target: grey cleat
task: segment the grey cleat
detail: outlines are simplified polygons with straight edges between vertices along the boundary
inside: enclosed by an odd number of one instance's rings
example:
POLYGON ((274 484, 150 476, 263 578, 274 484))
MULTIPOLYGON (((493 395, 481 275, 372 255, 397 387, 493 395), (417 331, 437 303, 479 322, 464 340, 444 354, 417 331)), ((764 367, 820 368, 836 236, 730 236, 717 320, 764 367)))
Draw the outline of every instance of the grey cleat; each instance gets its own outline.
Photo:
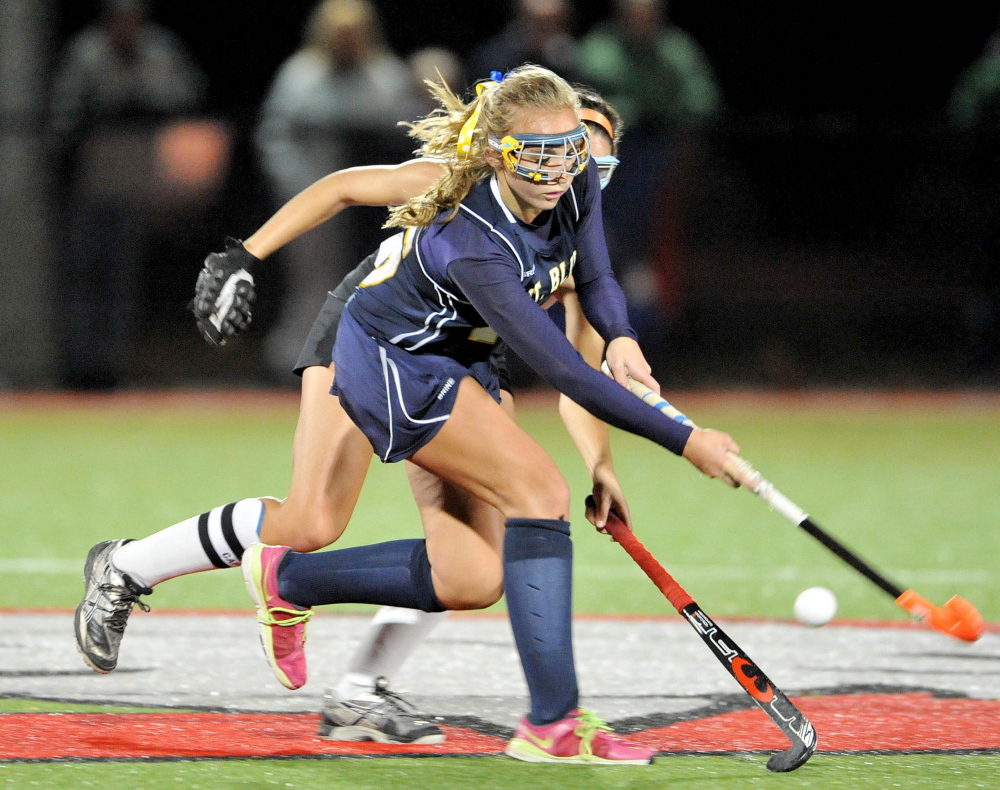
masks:
POLYGON ((428 721, 410 704, 399 695, 388 690, 388 680, 379 677, 374 692, 363 693, 343 702, 335 701, 329 691, 325 696, 319 735, 322 739, 338 741, 374 741, 382 743, 437 744, 445 742, 445 735, 439 727, 428 721))
POLYGON ((85 562, 83 579, 86 590, 85 595, 75 612, 75 631, 78 650, 91 668, 100 673, 109 673, 116 668, 121 638, 134 605, 138 605, 144 612, 150 609, 137 596, 151 594, 153 590, 138 584, 127 575, 117 570, 111 562, 111 556, 118 547, 128 543, 130 538, 101 542, 92 547, 85 562))

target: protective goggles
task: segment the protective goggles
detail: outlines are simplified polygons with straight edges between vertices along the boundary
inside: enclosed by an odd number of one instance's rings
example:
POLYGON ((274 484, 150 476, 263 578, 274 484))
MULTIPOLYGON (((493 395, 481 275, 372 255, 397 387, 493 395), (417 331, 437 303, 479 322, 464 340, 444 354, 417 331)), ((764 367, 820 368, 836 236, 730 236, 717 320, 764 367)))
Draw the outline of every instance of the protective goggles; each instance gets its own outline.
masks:
POLYGON ((606 156, 597 156, 593 157, 593 161, 597 167, 600 179, 600 186, 602 190, 609 184, 614 172, 620 161, 617 157, 610 155, 606 156))
POLYGON ((538 183, 554 182, 565 176, 575 176, 584 170, 590 157, 589 148, 589 134, 585 125, 581 124, 575 131, 562 135, 546 135, 530 134, 505 136, 501 141, 494 138, 489 139, 490 146, 500 152, 509 171, 528 180, 538 183))

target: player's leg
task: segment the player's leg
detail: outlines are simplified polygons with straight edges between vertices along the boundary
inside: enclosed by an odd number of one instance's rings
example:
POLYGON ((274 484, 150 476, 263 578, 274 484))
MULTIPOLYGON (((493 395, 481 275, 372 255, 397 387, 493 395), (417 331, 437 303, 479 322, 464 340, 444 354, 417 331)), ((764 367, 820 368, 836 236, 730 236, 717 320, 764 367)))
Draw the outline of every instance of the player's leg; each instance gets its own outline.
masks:
MULTIPOLYGON (((430 612, 394 607, 384 607, 377 612, 350 659, 345 673, 328 693, 328 704, 334 704, 374 691, 380 682, 391 688, 393 679, 408 657, 446 617, 447 612, 430 612)), ((501 407, 513 420, 515 409, 510 380, 505 369, 501 373, 501 407)), ((435 531, 437 518, 451 519, 451 515, 439 509, 420 510, 425 532, 435 531)), ((413 474, 414 465, 407 463, 411 486, 420 482, 413 474)), ((503 515, 494 509, 493 518, 502 530, 503 515)))
MULTIPOLYGON (((491 604, 499 594, 502 576, 495 539, 491 543, 471 535, 467 540, 467 553, 482 557, 492 555, 496 570, 491 578, 475 570, 477 566, 444 547, 437 548, 439 566, 432 572, 426 540, 402 540, 311 555, 292 552, 286 547, 253 546, 245 553, 243 570, 248 589, 258 607, 265 653, 279 681, 293 689, 305 682, 304 629, 304 610, 314 605, 337 603, 369 603, 438 612, 450 608, 471 608, 491 604), (443 599, 437 596, 439 586, 443 599)), ((494 441, 484 439, 484 446, 510 445, 512 436, 519 446, 505 455, 507 463, 495 467, 501 478, 509 467, 512 478, 515 474, 514 458, 537 459, 536 467, 546 463, 554 469, 544 452, 508 417, 474 380, 468 379, 458 386, 460 393, 472 388, 482 396, 482 402, 491 413, 494 441)), ((538 489, 536 475, 520 474, 521 488, 531 497, 538 489)), ((490 474, 483 470, 479 488, 486 491, 490 474)), ((512 500, 518 483, 509 484, 512 500)), ((456 499, 455 508, 465 506, 456 499)), ((460 518, 469 514, 456 512, 460 518)))
MULTIPOLYGON (((526 433, 519 436, 482 399, 487 395, 466 378, 449 420, 433 441, 415 454, 412 461, 470 492, 485 489, 482 496, 506 515, 502 549, 503 580, 510 620, 531 697, 531 712, 522 719, 505 753, 518 759, 542 762, 648 764, 656 751, 635 746, 616 736, 592 712, 579 708, 572 640, 572 549, 568 524, 569 499, 566 484, 552 460, 526 433)), ((444 550, 428 535, 428 552, 432 563, 435 587, 445 601, 455 594, 457 582, 448 575, 458 567, 449 558, 450 535, 443 540, 444 550)), ((471 569, 482 573, 482 563, 471 569)))
MULTIPOLYGON (((342 739, 347 736, 354 737, 355 733, 333 725, 339 721, 347 721, 354 711, 370 702, 380 689, 390 690, 399 670, 412 653, 445 618, 448 612, 431 612, 395 607, 383 607, 376 613, 348 662, 346 670, 340 679, 325 695, 324 719, 320 729, 321 736, 328 739, 342 739)), ((420 512, 425 534, 429 536, 452 527, 456 516, 442 508, 421 505, 420 489, 427 485, 428 474, 407 462, 407 470, 420 512)), ((503 515, 493 507, 482 515, 492 521, 494 534, 502 535, 503 515)), ((391 717, 366 724, 383 727, 383 736, 390 737, 385 728, 395 731, 401 729, 391 717)), ((513 419, 514 401, 509 391, 501 389, 501 405, 513 419)))
POLYGON ((246 546, 261 539, 286 542, 305 552, 326 546, 341 535, 358 497, 371 456, 371 446, 329 392, 333 377, 332 367, 312 366, 304 369, 299 422, 296 432, 291 492, 285 502, 271 498, 240 500, 177 523, 143 539, 105 541, 92 548, 85 565, 84 578, 86 593, 76 612, 77 645, 86 662, 98 672, 109 672, 116 666, 120 643, 130 612, 141 594, 150 594, 154 586, 176 576, 239 565, 246 546))
POLYGON ((477 498, 501 510, 506 518, 503 547, 473 529, 463 537, 448 536, 461 541, 459 551, 429 535, 427 541, 402 541, 312 555, 297 554, 280 547, 255 546, 250 549, 243 569, 266 624, 270 604, 299 617, 301 609, 319 604, 355 602, 390 604, 429 611, 486 606, 498 596, 500 577, 505 587, 511 622, 531 696, 531 713, 522 722, 507 752, 521 759, 563 762, 649 763, 653 753, 614 738, 594 715, 579 709, 571 634, 572 552, 566 515, 569 509, 569 488, 546 452, 514 423, 472 378, 463 379, 448 419, 431 441, 413 454, 412 462, 453 486, 440 488, 439 502, 456 509, 477 498), (457 486, 473 498, 450 500, 457 486))
MULTIPOLYGON (((261 592, 260 597, 280 596, 291 608, 343 602, 387 604, 430 611, 479 608, 496 601, 502 587, 502 550, 497 533, 465 529, 428 533, 428 540, 405 540, 309 555, 282 550, 280 558, 270 551, 265 563, 281 563, 273 572, 280 589, 261 592)), ((452 515, 456 524, 470 524, 478 509, 488 505, 501 511, 516 527, 531 532, 521 521, 553 522, 557 530, 567 531, 563 517, 569 509, 568 487, 547 453, 510 419, 474 379, 466 377, 460 384, 450 417, 429 443, 415 453, 412 461, 428 473, 414 478, 429 481, 437 475, 451 486, 429 483, 416 489, 422 507, 432 507, 452 515)), ((545 522, 540 528, 553 531, 545 522)))
POLYGON ((371 444, 342 408, 338 398, 330 394, 334 372, 332 363, 329 367, 313 366, 303 370, 302 398, 293 449, 293 472, 288 496, 283 500, 264 500, 265 511, 259 538, 265 543, 291 546, 297 551, 309 552, 324 548, 338 540, 347 525, 356 505, 372 456, 371 444))
MULTIPOLYGON (((383 607, 377 614, 349 671, 337 686, 326 693, 320 730, 321 737, 332 740, 375 740, 383 742, 427 743, 444 741, 444 736, 440 729, 418 713, 401 695, 390 690, 389 680, 409 654, 446 613, 383 607)), ((442 578, 434 583, 445 590, 458 587, 450 596, 464 599, 466 606, 485 607, 498 600, 502 591, 502 567, 503 517, 496 509, 408 463, 408 474, 424 527, 429 564, 442 578), (462 568, 462 577, 449 581, 449 568, 462 568), (469 590, 465 581, 468 575, 480 581, 469 590)))
MULTIPOLYGON (((506 519, 502 542, 493 545, 506 593, 509 614, 531 697, 531 720, 539 725, 561 720, 577 707, 578 697, 571 637, 571 595, 572 547, 569 536, 569 493, 567 484, 546 451, 504 414, 473 380, 464 380, 448 421, 432 442, 414 453, 413 462, 497 508, 506 519)), ((486 567, 486 552, 477 552, 471 542, 449 546, 454 536, 440 535, 446 539, 430 544, 434 583, 443 602, 463 601, 472 591, 462 587, 486 567), (466 554, 479 560, 476 565, 462 565, 466 554)))
POLYGON ((115 669, 122 637, 133 606, 149 609, 138 597, 152 594, 154 585, 179 575, 238 565, 245 547, 259 540, 257 532, 263 512, 263 505, 260 499, 246 499, 224 505, 183 521, 141 540, 119 539, 100 542, 90 549, 84 567, 85 594, 75 613, 74 623, 77 646, 86 663, 98 672, 106 673, 115 669))

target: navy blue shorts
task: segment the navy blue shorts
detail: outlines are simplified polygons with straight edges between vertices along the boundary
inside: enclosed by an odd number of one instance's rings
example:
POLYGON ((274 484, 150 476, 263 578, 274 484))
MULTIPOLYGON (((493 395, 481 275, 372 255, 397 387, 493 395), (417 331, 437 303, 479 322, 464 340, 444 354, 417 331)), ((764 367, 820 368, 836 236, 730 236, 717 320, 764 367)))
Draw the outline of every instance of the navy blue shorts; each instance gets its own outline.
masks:
POLYGON ((336 374, 331 393, 338 396, 343 407, 354 422, 370 441, 377 456, 384 462, 396 462, 410 457, 433 438, 449 417, 462 379, 467 376, 475 378, 493 398, 499 402, 498 368, 492 358, 466 366, 449 357, 432 354, 411 353, 385 341, 380 341, 367 334, 348 311, 344 311, 339 324, 334 355, 336 374))

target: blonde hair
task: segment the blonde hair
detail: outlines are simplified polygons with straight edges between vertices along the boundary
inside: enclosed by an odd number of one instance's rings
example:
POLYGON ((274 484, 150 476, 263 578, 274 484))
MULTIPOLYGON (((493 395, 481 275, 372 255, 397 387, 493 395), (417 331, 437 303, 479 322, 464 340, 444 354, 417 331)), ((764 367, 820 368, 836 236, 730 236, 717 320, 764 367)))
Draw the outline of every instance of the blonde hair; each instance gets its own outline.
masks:
POLYGON ((454 209, 445 221, 450 220, 475 183, 493 172, 485 157, 489 136, 499 139, 513 132, 517 114, 526 108, 559 111, 568 108, 578 112, 580 105, 579 97, 567 82, 550 70, 534 65, 524 65, 509 72, 497 86, 483 91, 481 96, 468 103, 462 101, 443 80, 436 82, 427 81, 430 92, 440 106, 428 116, 409 126, 409 135, 422 143, 416 153, 420 156, 441 159, 446 169, 445 175, 426 192, 391 210, 385 227, 428 226, 441 210, 454 209), (460 157, 457 148, 459 135, 481 101, 480 114, 471 138, 470 150, 460 157))

